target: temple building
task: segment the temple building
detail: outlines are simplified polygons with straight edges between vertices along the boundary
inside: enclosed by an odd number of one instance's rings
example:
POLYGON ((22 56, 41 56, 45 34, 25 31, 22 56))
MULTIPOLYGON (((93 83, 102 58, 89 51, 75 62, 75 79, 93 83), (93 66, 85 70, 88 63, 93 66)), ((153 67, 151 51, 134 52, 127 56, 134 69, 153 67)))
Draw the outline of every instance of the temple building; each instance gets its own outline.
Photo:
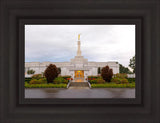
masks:
POLYGON ((33 74, 40 74, 44 72, 46 68, 49 64, 54 64, 58 67, 56 68, 61 68, 61 76, 65 76, 67 75, 72 76, 73 79, 78 78, 84 78, 84 79, 88 77, 89 76, 97 76, 98 74, 98 68, 102 68, 106 66, 107 65, 113 70, 113 74, 119 73, 119 66, 118 62, 114 61, 108 62, 92 62, 87 60, 89 59, 84 58, 81 53, 81 48, 80 33, 78 36, 78 40, 77 44, 78 46, 77 51, 77 55, 72 59, 68 62, 25 62, 25 77, 27 77, 27 71, 32 69, 33 70, 36 72, 33 74))

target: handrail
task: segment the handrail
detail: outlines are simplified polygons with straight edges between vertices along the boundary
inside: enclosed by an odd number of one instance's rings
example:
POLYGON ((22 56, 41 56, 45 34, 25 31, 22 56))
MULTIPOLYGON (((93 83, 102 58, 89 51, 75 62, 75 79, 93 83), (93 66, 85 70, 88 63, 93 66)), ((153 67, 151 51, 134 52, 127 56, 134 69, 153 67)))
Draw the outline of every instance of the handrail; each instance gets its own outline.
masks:
POLYGON ((90 88, 92 88, 90 82, 88 82, 90 88))
POLYGON ((70 78, 68 85, 67 83, 67 88, 69 88, 69 86, 72 80, 70 78))
POLYGON ((70 80, 68 84, 67 83, 67 87, 68 89, 71 82, 70 80))

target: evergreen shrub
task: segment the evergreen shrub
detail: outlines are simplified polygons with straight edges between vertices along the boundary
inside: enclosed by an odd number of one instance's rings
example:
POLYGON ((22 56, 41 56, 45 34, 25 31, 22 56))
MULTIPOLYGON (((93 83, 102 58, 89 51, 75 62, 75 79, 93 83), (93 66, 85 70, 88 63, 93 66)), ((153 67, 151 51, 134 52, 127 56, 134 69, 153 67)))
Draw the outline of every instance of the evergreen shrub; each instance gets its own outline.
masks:
POLYGON ((68 81, 62 77, 58 77, 54 79, 53 83, 55 84, 66 83, 67 85, 68 81))
POLYGON ((38 79, 37 80, 42 78, 42 74, 35 74, 30 78, 34 79, 38 79))

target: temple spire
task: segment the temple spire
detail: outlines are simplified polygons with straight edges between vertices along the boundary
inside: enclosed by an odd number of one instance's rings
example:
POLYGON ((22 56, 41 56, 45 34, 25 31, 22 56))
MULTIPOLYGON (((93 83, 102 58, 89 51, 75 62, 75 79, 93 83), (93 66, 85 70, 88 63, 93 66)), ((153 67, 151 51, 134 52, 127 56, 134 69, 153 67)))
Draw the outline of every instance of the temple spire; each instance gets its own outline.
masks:
POLYGON ((77 56, 81 56, 80 43, 80 34, 78 34, 78 45, 77 56))

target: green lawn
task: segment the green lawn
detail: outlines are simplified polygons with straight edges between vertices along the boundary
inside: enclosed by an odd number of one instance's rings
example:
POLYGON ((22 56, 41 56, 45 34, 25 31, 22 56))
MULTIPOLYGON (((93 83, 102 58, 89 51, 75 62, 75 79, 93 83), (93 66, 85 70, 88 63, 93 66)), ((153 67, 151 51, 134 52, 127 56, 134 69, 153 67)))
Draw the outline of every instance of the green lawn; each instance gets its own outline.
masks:
POLYGON ((134 83, 122 84, 111 83, 99 84, 91 84, 91 87, 94 88, 135 88, 135 81, 134 83))
POLYGON ((53 83, 45 84, 30 84, 26 82, 25 83, 25 88, 67 88, 67 84, 51 84, 53 83))

